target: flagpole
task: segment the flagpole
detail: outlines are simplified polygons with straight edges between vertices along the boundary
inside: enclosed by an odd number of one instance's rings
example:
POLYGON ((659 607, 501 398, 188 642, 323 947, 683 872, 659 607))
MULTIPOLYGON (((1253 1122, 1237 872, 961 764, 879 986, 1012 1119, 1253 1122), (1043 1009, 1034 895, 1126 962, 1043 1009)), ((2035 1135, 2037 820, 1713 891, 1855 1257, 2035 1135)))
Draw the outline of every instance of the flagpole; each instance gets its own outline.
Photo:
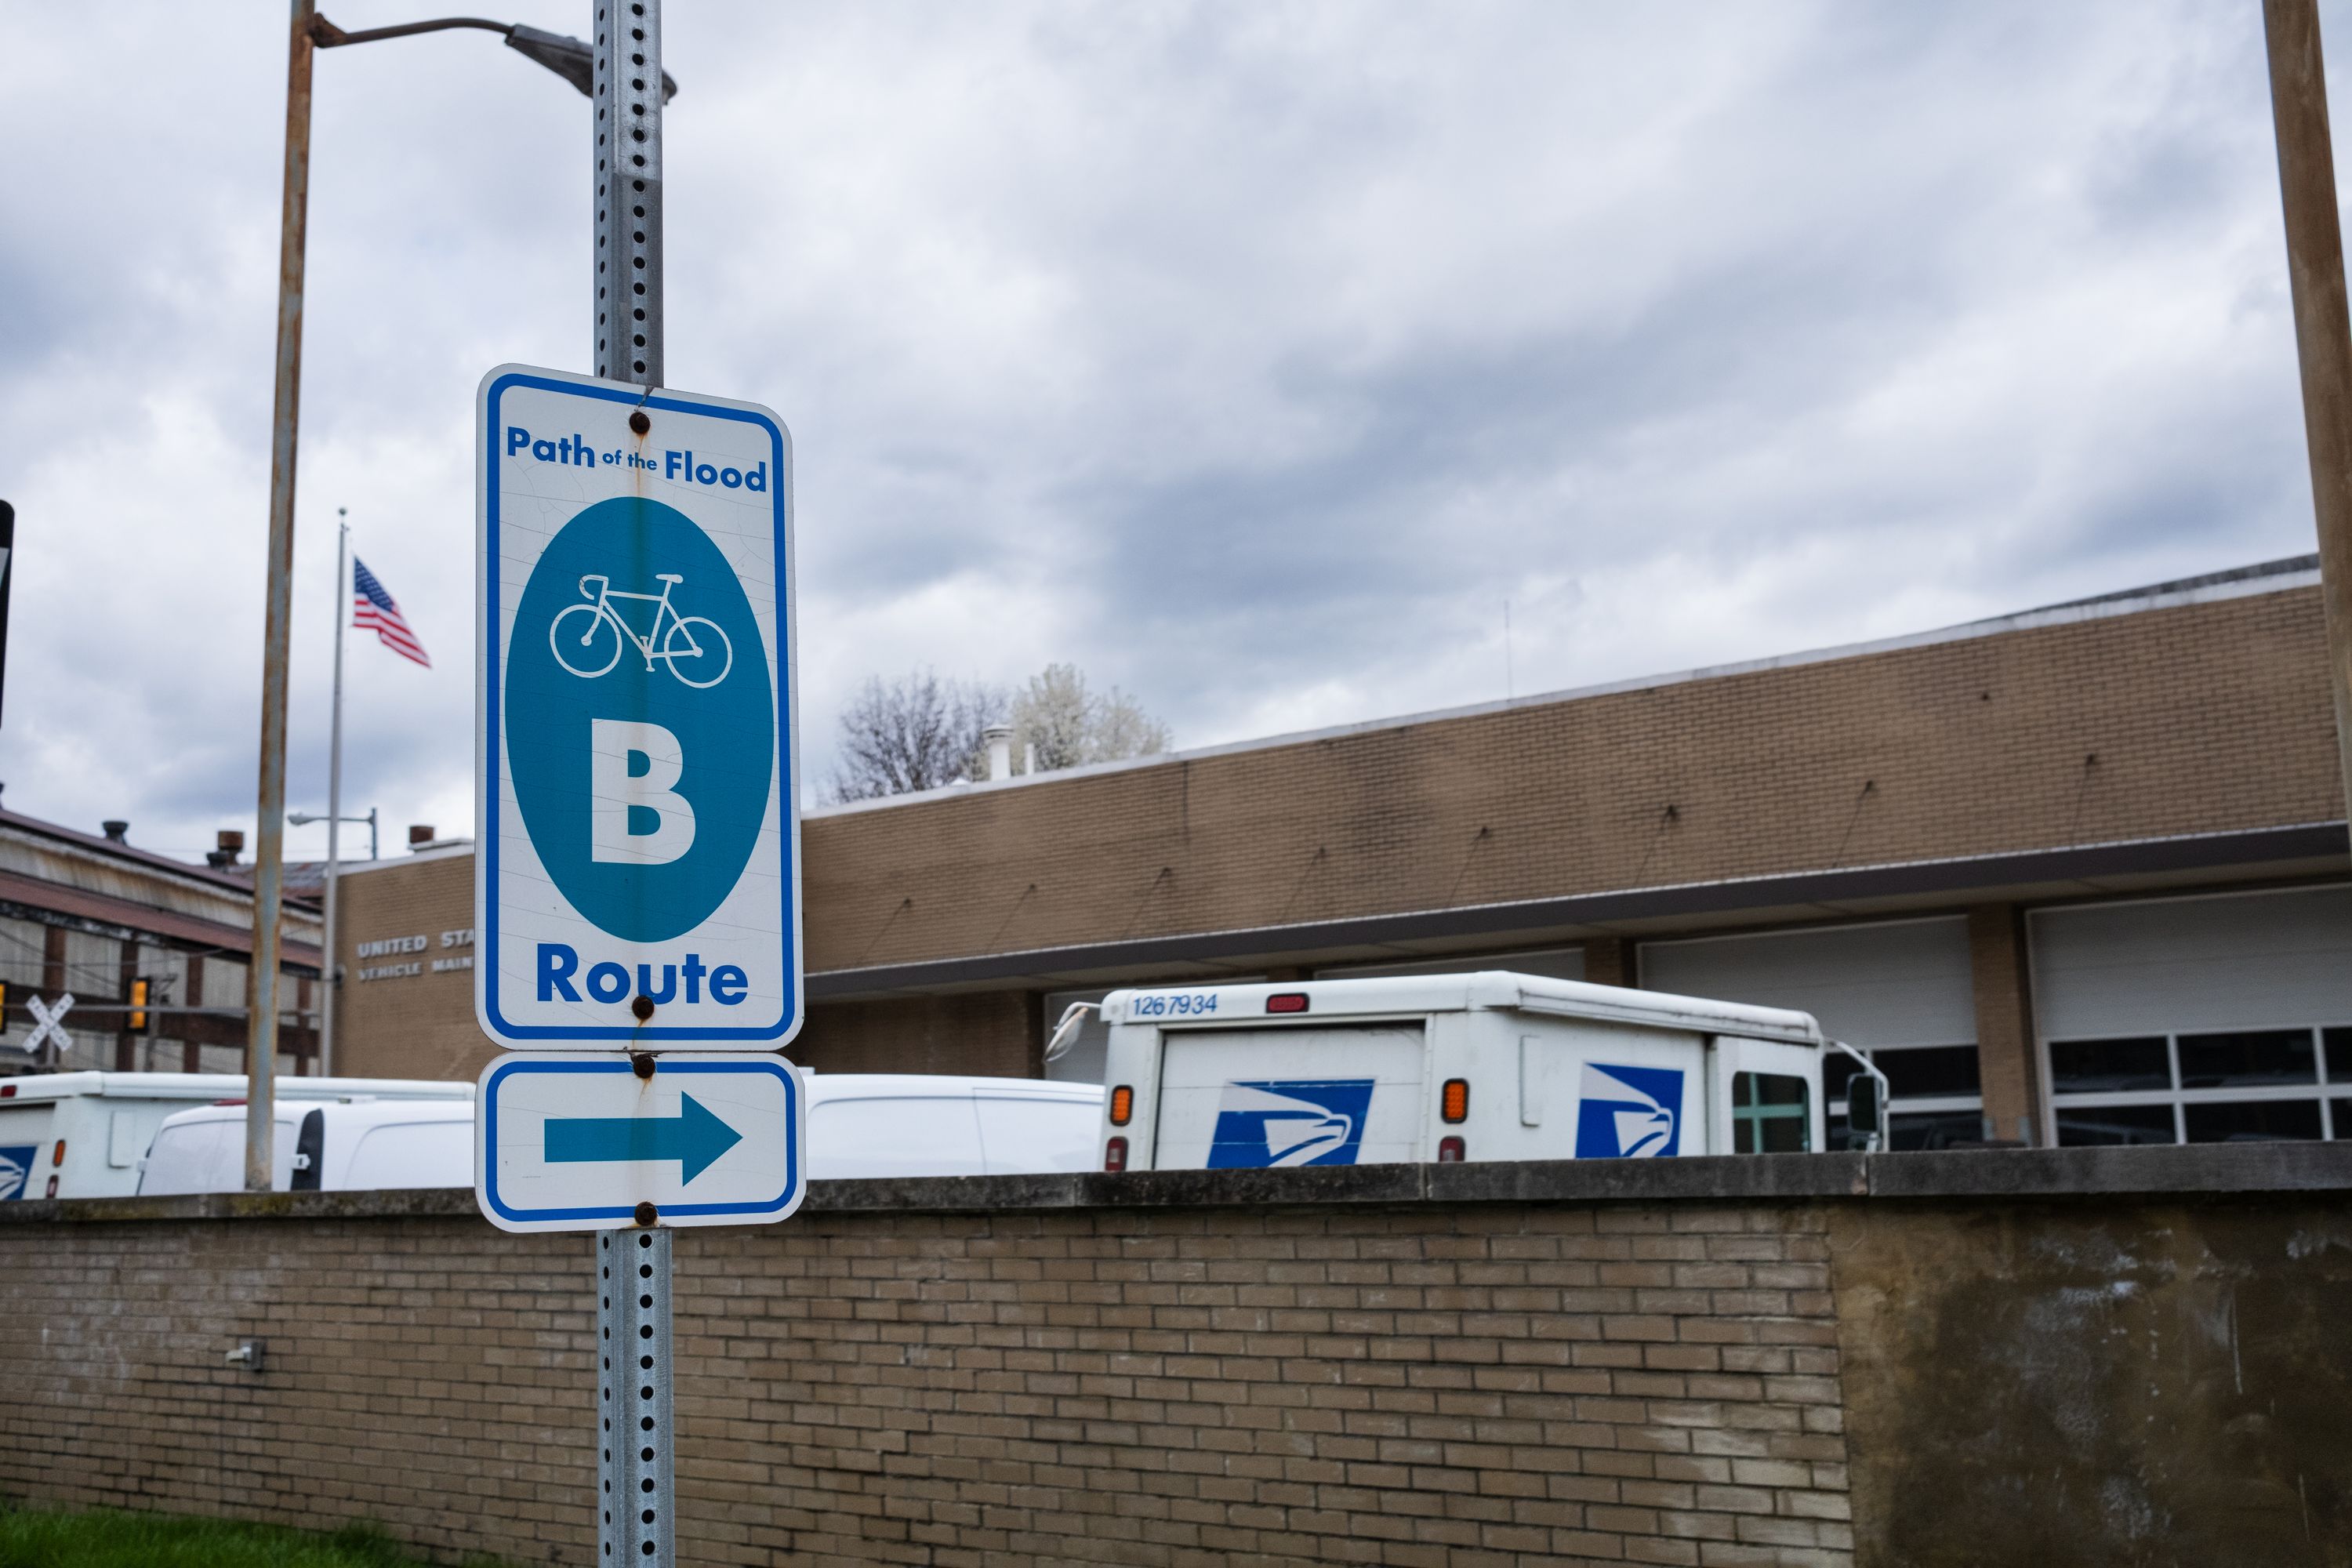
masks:
POLYGON ((341 800, 344 627, 352 599, 347 509, 338 507, 339 531, 334 616, 329 806, 328 813, 329 838, 325 883, 321 1005, 319 1036, 319 1070, 321 1076, 332 1076, 334 1029, 340 987, 337 908, 341 800))

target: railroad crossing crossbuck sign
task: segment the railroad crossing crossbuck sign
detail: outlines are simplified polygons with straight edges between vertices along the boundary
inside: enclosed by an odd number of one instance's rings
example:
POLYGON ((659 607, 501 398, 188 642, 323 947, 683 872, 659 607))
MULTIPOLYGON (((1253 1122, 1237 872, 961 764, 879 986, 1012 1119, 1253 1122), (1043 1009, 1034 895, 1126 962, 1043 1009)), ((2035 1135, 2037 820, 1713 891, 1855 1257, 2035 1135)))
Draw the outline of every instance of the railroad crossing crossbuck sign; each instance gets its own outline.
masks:
POLYGON ((73 1049, 73 1037, 63 1027, 62 1020, 77 1000, 70 992, 60 994, 54 1005, 46 1005, 37 995, 27 997, 26 1008, 33 1016, 36 1026, 27 1036, 21 1047, 26 1054, 37 1053, 47 1043, 54 1042, 60 1058, 73 1049))
POLYGON ((791 443, 773 413, 755 405, 508 364, 486 376, 478 393, 480 676, 478 727, 477 1005, 483 1030, 510 1049, 778 1050, 802 1024, 790 523, 791 443))

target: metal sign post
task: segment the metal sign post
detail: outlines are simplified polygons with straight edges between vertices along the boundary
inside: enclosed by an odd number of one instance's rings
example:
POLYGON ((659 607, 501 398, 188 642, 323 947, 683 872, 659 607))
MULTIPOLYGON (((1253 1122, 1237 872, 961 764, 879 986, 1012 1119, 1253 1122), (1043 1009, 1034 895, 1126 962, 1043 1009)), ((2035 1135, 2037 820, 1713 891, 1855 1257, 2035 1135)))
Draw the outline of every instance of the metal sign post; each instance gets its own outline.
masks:
POLYGON ((803 1021, 788 435, 772 412, 754 405, 682 393, 663 384, 660 0, 593 0, 592 82, 595 235, 592 276, 593 376, 512 364, 492 369, 478 389, 477 1016, 486 1034, 509 1049, 480 1078, 475 1190, 483 1215, 507 1230, 595 1232, 600 1563, 673 1563, 671 1226, 773 1223, 794 1212, 804 1189, 805 1086, 779 1054, 803 1021))
MULTIPOLYGON (((593 154, 596 174, 593 288, 596 374, 606 379, 657 386, 663 374, 662 216, 660 0, 594 0, 593 154)), ((667 1568, 674 1562, 671 1252, 668 1234, 615 1228, 597 1234, 600 1376, 600 1560, 608 1564, 648 1561, 667 1568), (643 1381, 624 1383, 633 1366, 643 1381), (626 1347, 616 1371, 615 1345, 626 1347), (639 1392, 635 1403, 614 1395, 639 1392), (625 1259, 615 1279, 614 1259, 625 1259)))

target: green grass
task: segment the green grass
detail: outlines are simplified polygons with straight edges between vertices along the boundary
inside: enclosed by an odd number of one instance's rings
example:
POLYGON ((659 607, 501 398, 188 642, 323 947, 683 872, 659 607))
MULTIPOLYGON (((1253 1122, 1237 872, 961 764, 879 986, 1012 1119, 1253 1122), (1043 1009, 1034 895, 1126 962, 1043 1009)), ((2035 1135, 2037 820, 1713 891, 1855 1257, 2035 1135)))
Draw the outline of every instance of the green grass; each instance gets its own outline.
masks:
MULTIPOLYGON (((326 1535, 246 1522, 104 1510, 75 1514, 26 1510, 0 1506, 0 1568, 415 1568, 430 1560, 412 1554, 372 1523, 357 1523, 326 1535)), ((475 1558, 476 1568, 498 1568, 491 1559, 475 1558)))

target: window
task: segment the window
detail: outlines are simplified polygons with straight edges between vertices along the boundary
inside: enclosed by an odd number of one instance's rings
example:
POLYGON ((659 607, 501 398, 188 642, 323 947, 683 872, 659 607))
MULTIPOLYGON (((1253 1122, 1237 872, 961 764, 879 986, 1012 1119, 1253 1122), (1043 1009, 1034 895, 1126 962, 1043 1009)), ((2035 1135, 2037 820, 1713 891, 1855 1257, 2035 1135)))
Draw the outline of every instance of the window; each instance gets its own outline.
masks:
MULTIPOLYGON (((1985 1138, 1978 1049, 1973 1044, 1914 1047, 1880 1047, 1861 1051, 1887 1078, 1890 1090, 1886 1147, 1897 1150, 1932 1150, 1980 1142, 1985 1138)), ((1833 1127, 1832 1147, 1842 1147, 1848 1081, 1864 1069, 1844 1052, 1830 1051, 1823 1056, 1825 1108, 1833 1127)))
POLYGON ((1802 1152, 1810 1150, 1810 1124, 1808 1086, 1804 1079, 1791 1076, 1742 1072, 1735 1075, 1733 1085, 1733 1145, 1735 1152, 1802 1152))
POLYGON ((2052 1041, 2047 1046, 2055 1139, 2061 1146, 2293 1141, 2352 1138, 2352 1100, 2344 1097, 2352 1081, 2352 1027, 2297 1027, 2052 1041))

